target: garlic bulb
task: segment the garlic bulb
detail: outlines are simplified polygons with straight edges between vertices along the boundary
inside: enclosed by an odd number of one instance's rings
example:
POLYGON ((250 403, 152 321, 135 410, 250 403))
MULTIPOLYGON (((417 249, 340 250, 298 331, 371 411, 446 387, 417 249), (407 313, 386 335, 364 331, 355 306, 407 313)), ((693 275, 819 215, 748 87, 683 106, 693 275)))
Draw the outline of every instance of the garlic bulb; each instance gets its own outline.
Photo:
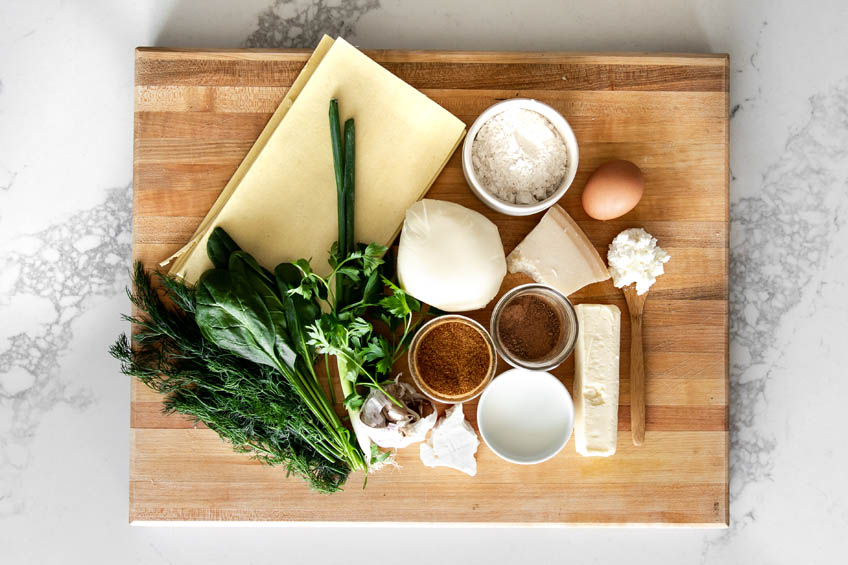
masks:
POLYGON ((393 383, 386 386, 386 392, 404 406, 398 406, 381 391, 375 388, 371 391, 361 407, 359 418, 370 439, 381 448, 402 448, 424 440, 428 432, 436 423, 437 413, 435 404, 417 391, 408 383, 399 382, 399 375, 393 383), (432 412, 424 418, 423 412, 428 403, 432 412))

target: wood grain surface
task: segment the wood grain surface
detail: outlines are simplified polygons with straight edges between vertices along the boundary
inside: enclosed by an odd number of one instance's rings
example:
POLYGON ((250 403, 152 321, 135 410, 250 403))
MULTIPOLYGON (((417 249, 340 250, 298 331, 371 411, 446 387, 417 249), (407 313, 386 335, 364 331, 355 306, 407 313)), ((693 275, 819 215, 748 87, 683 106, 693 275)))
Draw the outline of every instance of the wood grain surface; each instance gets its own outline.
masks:
MULTIPOLYGON (((622 316, 618 452, 608 459, 577 456, 572 440, 556 458, 536 466, 516 466, 500 460, 482 443, 478 455, 478 474, 473 478, 449 469, 427 469, 420 463, 416 445, 398 453, 399 468, 372 474, 363 490, 361 474, 351 476, 344 492, 329 496, 312 493, 304 483, 234 452, 212 432, 179 416, 163 416, 160 396, 133 381, 131 403, 130 521, 134 523, 205 522, 463 523, 727 526, 728 514, 728 60, 725 55, 511 53, 372 51, 369 55, 469 124, 489 105, 509 97, 533 97, 556 107, 572 125, 580 145, 580 166, 574 183, 560 203, 583 229, 602 255, 617 232, 630 227, 645 227, 672 256, 645 306, 643 334, 646 375, 646 429, 644 446, 632 446, 630 430, 629 317, 622 316), (581 208, 580 196, 587 177, 599 164, 611 159, 629 159, 645 173, 646 193, 639 205, 624 217, 606 223, 590 219, 581 208)), ((134 257, 151 267, 184 245, 254 141, 308 57, 309 51, 236 50, 230 51, 139 48, 136 53, 134 163, 134 257)), ((457 151, 427 196, 451 200, 479 211, 498 224, 507 253, 528 233, 542 215, 520 218, 502 216, 483 206, 466 187, 457 151)), ((573 302, 611 303, 626 311, 623 294, 608 281, 588 286, 572 296, 573 302)), ((554 372, 572 390, 573 358, 554 372)), ((470 314, 487 327, 491 308, 470 314)), ((501 291, 528 280, 509 274, 501 291)), ((466 405, 466 415, 475 427, 476 401, 466 405)))
POLYGON ((634 446, 640 446, 644 443, 646 419, 645 414, 645 371, 644 352, 642 332, 644 305, 649 293, 637 294, 636 285, 632 284, 622 288, 629 313, 630 331, 631 338, 630 345, 630 369, 629 373, 630 383, 630 401, 631 433, 634 446))

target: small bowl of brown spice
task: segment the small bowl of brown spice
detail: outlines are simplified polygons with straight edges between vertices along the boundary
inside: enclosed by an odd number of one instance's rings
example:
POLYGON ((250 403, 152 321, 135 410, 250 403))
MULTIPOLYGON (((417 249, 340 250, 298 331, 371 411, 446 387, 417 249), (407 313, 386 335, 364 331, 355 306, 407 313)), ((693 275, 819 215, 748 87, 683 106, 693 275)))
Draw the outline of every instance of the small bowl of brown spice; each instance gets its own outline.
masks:
POLYGON ((408 354, 409 368, 413 381, 424 394, 437 401, 447 403, 458 403, 468 401, 480 395, 495 375, 497 356, 492 338, 482 325, 467 317, 453 314, 439 317, 428 322, 416 333, 410 345, 408 354))
POLYGON ((491 320, 491 333, 497 351, 507 363, 515 367, 539 371, 547 371, 560 365, 573 352, 578 332, 578 324, 574 307, 566 296, 546 285, 532 283, 515 287, 504 295, 495 306, 491 320))

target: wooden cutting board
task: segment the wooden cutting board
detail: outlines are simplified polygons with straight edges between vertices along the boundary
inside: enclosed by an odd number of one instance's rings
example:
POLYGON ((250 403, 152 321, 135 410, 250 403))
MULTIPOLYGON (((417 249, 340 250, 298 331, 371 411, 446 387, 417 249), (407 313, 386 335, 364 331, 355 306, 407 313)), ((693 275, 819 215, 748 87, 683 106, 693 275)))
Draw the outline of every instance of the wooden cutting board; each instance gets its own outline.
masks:
MULTIPOLYGON (((618 452, 611 458, 585 458, 576 454, 573 439, 557 457, 537 466, 517 466, 501 461, 482 443, 478 454, 478 476, 470 477, 452 470, 424 468, 415 446, 399 452, 400 467, 373 474, 362 490, 362 475, 352 475, 344 492, 329 496, 312 493, 303 482, 235 453, 212 432, 179 416, 162 416, 159 396, 133 381, 131 412, 130 516, 131 523, 204 521, 561 524, 654 524, 726 526, 728 522, 728 56, 724 55, 598 55, 594 54, 371 51, 369 55, 469 124, 487 107, 507 97, 531 97, 555 106, 571 123, 580 145, 580 167, 573 185, 561 202, 603 255, 614 236, 624 228, 644 226, 672 256, 646 304, 644 333, 647 371, 647 435, 642 448, 631 445, 629 407, 629 325, 623 315, 618 452), (595 222, 583 212, 579 198, 588 175, 600 164, 616 157, 636 162, 646 174, 646 194, 636 209, 617 221, 595 222)), ((200 51, 144 48, 136 51, 134 161, 134 257, 151 267, 184 245, 244 156, 309 56, 307 51, 229 50, 200 51)), ((541 217, 517 218, 497 214, 482 205, 466 187, 458 151, 427 195, 475 208, 497 223, 508 253, 541 217)), ((623 295, 609 281, 589 286, 572 296, 574 302, 614 303, 626 313, 623 295)), ((555 371, 571 391, 573 358, 555 371)), ((468 419, 475 424, 476 401, 466 406, 468 419)), ((472 315, 487 326, 490 308, 472 315)), ((503 289, 525 280, 510 275, 503 289)))

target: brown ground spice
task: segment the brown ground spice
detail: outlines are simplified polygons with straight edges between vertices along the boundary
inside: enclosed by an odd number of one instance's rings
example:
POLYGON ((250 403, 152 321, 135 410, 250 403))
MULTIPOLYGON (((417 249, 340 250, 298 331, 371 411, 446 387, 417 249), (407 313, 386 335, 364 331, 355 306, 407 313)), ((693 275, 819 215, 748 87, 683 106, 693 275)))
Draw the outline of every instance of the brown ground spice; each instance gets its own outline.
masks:
POLYGON ((524 295, 516 298, 509 302, 501 314, 498 325, 498 331, 501 342, 515 357, 528 361, 532 361, 544 358, 559 344, 562 328, 562 324, 555 310, 545 299, 530 295, 524 295))
POLYGON ((487 342, 477 329, 467 323, 459 321, 448 321, 436 325, 423 336, 416 349, 414 361, 421 380, 434 391, 442 396, 455 397, 465 395, 479 386, 488 374, 492 358, 487 342))

